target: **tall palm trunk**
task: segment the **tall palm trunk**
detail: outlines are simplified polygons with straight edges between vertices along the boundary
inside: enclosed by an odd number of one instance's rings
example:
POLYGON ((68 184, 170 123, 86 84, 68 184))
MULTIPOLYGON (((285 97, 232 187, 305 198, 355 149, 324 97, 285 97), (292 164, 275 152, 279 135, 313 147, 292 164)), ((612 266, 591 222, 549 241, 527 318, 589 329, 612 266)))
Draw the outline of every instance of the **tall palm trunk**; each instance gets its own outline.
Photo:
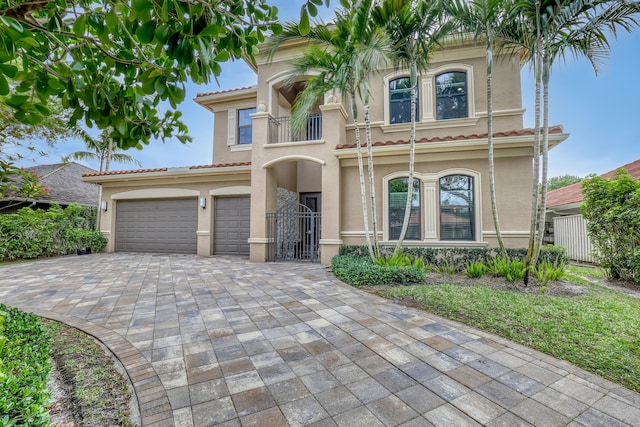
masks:
POLYGON ((486 58, 487 76, 487 125, 488 133, 487 137, 488 141, 489 184, 492 214, 496 236, 501 255, 505 258, 506 252, 501 233, 497 207, 495 184, 494 144, 493 137, 493 120, 492 97, 492 74, 493 56, 492 52, 493 40, 489 33, 487 36, 486 58))
POLYGON ((366 138, 367 150, 367 166, 369 178, 369 190, 371 202, 371 211, 373 238, 372 248, 374 257, 379 258, 381 254, 378 236, 377 211, 376 196, 373 155, 372 142, 369 99, 367 94, 364 109, 364 114, 366 138))
POLYGON ((542 77, 543 83, 543 95, 542 144, 542 172, 540 197, 538 209, 538 230, 535 248, 532 258, 532 265, 536 265, 539 257, 540 250, 544 236, 546 208, 548 177, 548 145, 549 109, 549 89, 550 67, 550 60, 548 50, 543 53, 543 73, 542 77))
POLYGON ((414 171, 415 167, 415 147, 416 125, 416 113, 415 115, 416 103, 417 75, 417 66, 414 60, 410 65, 410 83, 411 88, 410 107, 411 128, 410 139, 409 168, 407 194, 403 223, 401 231, 394 253, 399 253, 407 231, 410 217, 412 204, 414 171))
POLYGON ((113 146, 113 141, 112 137, 109 137, 109 141, 108 148, 105 165, 105 171, 109 171, 111 159, 112 158, 113 146))
POLYGON ((532 202, 530 214, 530 233, 525 264, 526 273, 524 279, 525 287, 528 283, 533 263, 533 256, 535 251, 537 223, 538 191, 538 185, 540 178, 540 154, 541 138, 540 125, 541 93, 542 61, 540 25, 540 0, 536 0, 536 23, 537 31, 535 43, 534 62, 535 88, 535 114, 534 125, 535 129, 534 134, 533 172, 532 193, 532 202))
POLYGON ((357 117, 357 108, 355 99, 355 95, 352 95, 352 111, 355 130, 355 135, 357 150, 357 155, 359 175, 361 194, 362 207, 365 236, 368 252, 374 262, 376 258, 373 250, 369 227, 369 222, 366 195, 365 176, 363 163, 362 148, 359 125, 357 117))

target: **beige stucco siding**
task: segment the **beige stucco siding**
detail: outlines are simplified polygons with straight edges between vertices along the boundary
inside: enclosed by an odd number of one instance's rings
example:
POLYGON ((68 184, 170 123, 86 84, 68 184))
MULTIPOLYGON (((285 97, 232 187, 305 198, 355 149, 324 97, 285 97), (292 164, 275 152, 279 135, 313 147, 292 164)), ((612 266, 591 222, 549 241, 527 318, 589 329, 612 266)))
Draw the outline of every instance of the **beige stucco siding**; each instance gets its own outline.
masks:
MULTIPOLYGON (((529 157, 504 157, 496 159, 496 191, 502 231, 506 233, 506 244, 512 247, 521 246, 523 234, 528 228, 528 216, 530 196, 526 189, 531 188, 531 162, 529 157)), ((423 177, 425 182, 434 182, 436 209, 430 209, 436 216, 436 233, 438 233, 438 193, 437 176, 451 174, 468 174, 474 177, 474 185, 478 186, 475 194, 479 196, 475 202, 480 210, 481 226, 478 242, 485 242, 491 245, 495 244, 494 231, 489 192, 488 164, 486 158, 470 158, 463 160, 451 160, 429 161, 427 155, 418 157, 415 167, 417 178, 423 177)), ((341 172, 342 191, 341 204, 342 238, 346 244, 362 244, 364 240, 364 232, 358 168, 352 159, 342 161, 343 166, 341 172)), ((397 163, 388 163, 375 166, 377 207, 380 238, 386 237, 386 233, 381 234, 389 225, 385 223, 384 204, 386 185, 385 178, 400 172, 407 176, 408 170, 406 157, 397 156, 397 163)), ((429 208, 425 199, 424 186, 421 191, 422 210, 421 215, 422 230, 424 236, 426 224, 424 216, 429 214, 429 208)), ((424 238, 422 242, 437 247, 439 238, 433 240, 424 238)))

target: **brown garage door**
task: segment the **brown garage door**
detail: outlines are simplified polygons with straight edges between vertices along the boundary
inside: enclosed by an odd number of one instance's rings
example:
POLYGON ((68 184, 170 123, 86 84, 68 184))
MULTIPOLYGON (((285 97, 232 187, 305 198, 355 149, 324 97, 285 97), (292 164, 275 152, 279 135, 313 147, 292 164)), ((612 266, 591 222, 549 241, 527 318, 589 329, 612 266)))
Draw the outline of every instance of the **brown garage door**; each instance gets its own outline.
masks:
POLYGON ((219 197, 215 199, 214 254, 249 255, 249 246, 248 242, 250 223, 250 201, 249 197, 219 197))
POLYGON ((116 228, 115 241, 116 251, 152 252, 169 253, 182 253, 195 254, 197 245, 196 235, 198 210, 197 199, 136 200, 128 200, 118 201, 116 205, 116 228))

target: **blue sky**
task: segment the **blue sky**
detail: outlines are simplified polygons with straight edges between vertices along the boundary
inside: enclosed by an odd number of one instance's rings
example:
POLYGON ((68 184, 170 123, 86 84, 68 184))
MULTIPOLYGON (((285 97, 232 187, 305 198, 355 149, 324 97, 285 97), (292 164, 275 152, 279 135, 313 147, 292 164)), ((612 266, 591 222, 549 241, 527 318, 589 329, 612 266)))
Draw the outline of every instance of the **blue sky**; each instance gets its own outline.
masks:
MULTIPOLYGON (((640 62, 640 29, 631 34, 620 33, 617 40, 612 40, 611 53, 596 78, 589 61, 567 58, 567 63, 558 63, 552 72, 550 91, 550 123, 563 125, 570 137, 550 152, 549 177, 567 174, 582 176, 592 173, 600 174, 640 158, 640 83, 636 80, 640 62)), ((223 73, 219 78, 219 87, 214 81, 208 85, 188 85, 186 99, 179 107, 193 139, 191 144, 184 145, 176 141, 165 142, 153 141, 141 151, 131 150, 130 154, 140 161, 145 168, 209 164, 212 160, 213 114, 196 104, 193 100, 197 93, 237 88, 256 84, 256 76, 243 61, 223 64, 223 73)), ((523 102, 525 109, 525 127, 533 127, 534 91, 534 81, 529 69, 526 65, 521 74, 523 102)), ((49 150, 49 156, 38 160, 40 164, 59 162, 61 155, 84 149, 83 144, 77 141, 66 141, 49 150)), ((297 19, 300 9, 287 0, 273 0, 269 2, 279 7, 281 20, 297 19)), ((137 168, 137 166, 117 163, 112 165, 111 170, 137 168)), ((327 10, 321 10, 325 19, 331 19, 332 13, 327 10)), ((88 166, 98 169, 97 162, 87 162, 88 166)), ((299 6, 303 1, 296 1, 299 6)))

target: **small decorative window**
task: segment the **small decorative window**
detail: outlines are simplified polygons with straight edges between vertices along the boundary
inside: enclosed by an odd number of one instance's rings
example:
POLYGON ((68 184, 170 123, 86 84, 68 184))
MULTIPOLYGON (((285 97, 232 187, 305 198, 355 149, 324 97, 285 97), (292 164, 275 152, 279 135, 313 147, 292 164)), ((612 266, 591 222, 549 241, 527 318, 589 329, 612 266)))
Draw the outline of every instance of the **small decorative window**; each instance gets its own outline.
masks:
POLYGON ((440 178, 439 182, 440 190, 440 240, 474 240, 474 201, 473 178, 465 175, 451 175, 440 178))
MULTIPOLYGON (((389 116, 390 124, 407 123, 411 122, 411 85, 409 77, 401 77, 389 82, 389 116)), ((416 85, 416 121, 419 121, 419 105, 418 90, 416 85)))
POLYGON ((246 109, 238 110, 238 144, 252 144, 252 120, 250 116, 256 112, 256 108, 250 108, 246 109))
MULTIPOLYGON (((389 181, 388 187, 389 197, 389 240, 395 240, 399 239, 403 224, 408 191, 408 178, 399 178, 389 181)), ((414 178, 414 184, 412 190, 412 199, 409 223, 405 237, 406 240, 421 240, 420 189, 420 180, 414 178)))
POLYGON ((436 76, 436 116, 437 120, 464 118, 468 117, 467 94, 467 89, 466 72, 457 72, 444 73, 436 76))

